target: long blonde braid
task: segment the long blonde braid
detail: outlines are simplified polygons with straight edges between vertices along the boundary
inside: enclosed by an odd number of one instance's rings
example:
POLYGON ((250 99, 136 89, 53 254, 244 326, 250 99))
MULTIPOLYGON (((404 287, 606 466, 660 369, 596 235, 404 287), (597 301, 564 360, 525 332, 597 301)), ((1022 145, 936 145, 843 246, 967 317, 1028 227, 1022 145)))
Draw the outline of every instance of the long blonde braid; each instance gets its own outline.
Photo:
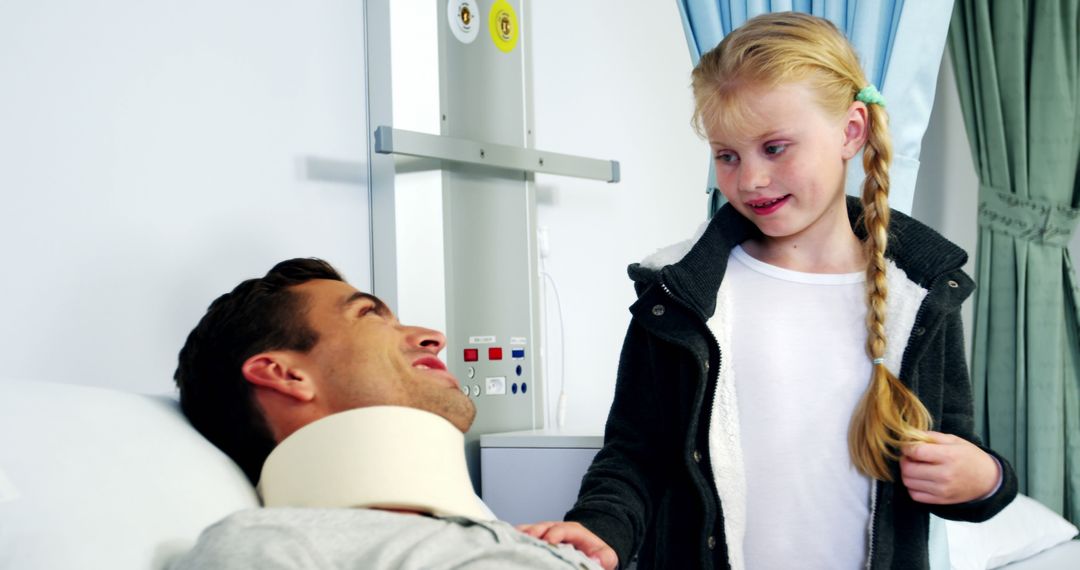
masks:
MULTIPOLYGON (((695 100, 694 127, 703 134, 706 124, 740 131, 751 118, 738 95, 744 87, 769 87, 805 79, 813 88, 818 103, 829 113, 840 118, 846 114, 859 90, 868 85, 852 46, 829 21, 801 13, 786 12, 757 16, 727 36, 718 47, 703 55, 692 74, 692 88, 695 100)), ((885 254, 888 242, 889 209, 888 202, 889 181, 888 168, 892 153, 885 110, 877 104, 867 106, 868 137, 862 153, 866 177, 862 190, 863 220, 867 236, 864 242, 867 264, 867 355, 873 362, 870 382, 853 415, 848 433, 848 444, 852 462, 859 471, 875 479, 892 480, 888 462, 897 459, 902 445, 927 439, 923 433, 930 425, 930 416, 920 401, 883 363, 887 343, 885 325, 887 291, 885 254)))
POLYGON ((860 471, 874 478, 892 481, 886 460, 897 460, 899 448, 908 443, 927 440, 923 432, 930 428, 931 418, 924 405, 883 363, 886 348, 885 319, 888 288, 886 278, 886 257, 890 212, 888 201, 889 184, 888 168, 892 152, 887 129, 887 116, 881 105, 868 105, 868 138, 863 150, 863 163, 866 176, 862 188, 863 222, 867 236, 863 244, 868 265, 866 270, 867 312, 866 323, 868 332, 866 351, 873 362, 870 385, 857 406, 850 425, 848 443, 852 461, 860 471))

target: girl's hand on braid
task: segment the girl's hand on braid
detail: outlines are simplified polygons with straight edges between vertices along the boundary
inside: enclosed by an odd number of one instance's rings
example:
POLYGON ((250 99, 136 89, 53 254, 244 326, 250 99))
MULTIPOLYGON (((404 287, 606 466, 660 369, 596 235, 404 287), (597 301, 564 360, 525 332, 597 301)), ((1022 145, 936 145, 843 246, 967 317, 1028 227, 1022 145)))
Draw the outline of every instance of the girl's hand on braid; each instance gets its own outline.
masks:
POLYGON ((903 448, 900 460, 901 477, 913 500, 928 504, 942 505, 963 503, 986 497, 996 488, 1000 480, 1000 467, 994 458, 967 440, 950 434, 928 431, 931 442, 911 444, 903 448))

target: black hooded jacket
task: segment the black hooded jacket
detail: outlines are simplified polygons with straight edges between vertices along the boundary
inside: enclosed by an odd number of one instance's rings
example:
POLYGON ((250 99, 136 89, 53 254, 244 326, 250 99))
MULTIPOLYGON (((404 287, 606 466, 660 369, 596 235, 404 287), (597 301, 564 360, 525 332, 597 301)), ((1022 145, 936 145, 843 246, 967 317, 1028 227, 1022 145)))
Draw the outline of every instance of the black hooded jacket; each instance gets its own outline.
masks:
MULTIPOLYGON (((724 510, 711 469, 709 426, 720 365, 725 356, 706 323, 715 312, 717 296, 732 248, 757 233, 757 229, 729 205, 719 211, 700 238, 679 261, 657 269, 635 264, 628 268, 639 298, 630 308, 632 318, 621 355, 615 395, 606 425, 604 445, 584 477, 577 502, 565 518, 588 527, 615 550, 623 567, 637 553, 639 569, 730 569, 725 537, 724 510)), ((965 504, 936 506, 914 502, 900 481, 898 464, 892 464, 895 483, 875 482, 871 510, 869 569, 928 569, 928 514, 954 520, 984 521, 1003 509, 1017 494, 1017 479, 1009 463, 982 445, 974 433, 971 387, 967 369, 960 312, 961 303, 975 289, 972 281, 961 269, 968 257, 965 252, 927 227, 903 214, 892 212, 886 256, 905 272, 908 279, 927 291, 918 310, 902 360, 899 378, 916 393, 933 417, 933 429, 970 440, 994 456, 1002 465, 1002 484, 991 497, 965 504)), ((848 212, 858 236, 865 237, 857 218, 862 210, 857 200, 848 198, 848 212)))

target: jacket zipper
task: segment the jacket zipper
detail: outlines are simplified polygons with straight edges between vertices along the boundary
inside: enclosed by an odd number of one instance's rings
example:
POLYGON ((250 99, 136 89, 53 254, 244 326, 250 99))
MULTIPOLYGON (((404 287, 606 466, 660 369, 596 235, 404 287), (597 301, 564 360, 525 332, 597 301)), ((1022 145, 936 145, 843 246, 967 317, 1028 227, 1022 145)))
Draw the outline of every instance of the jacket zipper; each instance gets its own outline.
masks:
MULTIPOLYGON (((881 482, 873 479, 870 506, 870 524, 868 530, 868 551, 865 569, 870 570, 873 565, 874 548, 876 543, 876 513, 878 489, 881 482)), ((917 313, 911 329, 913 333, 920 328, 923 317, 923 312, 925 305, 921 305, 917 313)), ((917 393, 917 386, 912 386, 911 389, 917 393)), ((899 369, 896 374, 899 374, 899 369)), ((911 342, 909 337, 909 344, 911 342)))
MULTIPOLYGON (((710 382, 714 374, 718 377, 720 368, 722 365, 722 354, 720 345, 716 337, 706 323, 705 329, 716 350, 717 356, 717 364, 715 372, 709 368, 708 356, 706 359, 704 365, 706 369, 706 382, 710 382)), ((661 276, 658 281, 663 291, 672 301, 696 314, 696 312, 680 299, 674 295, 661 276)), ((731 566, 730 561, 726 555, 725 558, 729 569, 731 566)), ((708 421, 711 421, 712 410, 708 411, 709 416, 708 421)), ((727 534, 725 525, 724 532, 725 542, 727 534)), ((714 392, 714 406, 717 395, 714 392)), ((715 537, 715 531, 710 535, 715 537)), ((719 390, 718 384, 715 390, 719 390)), ((719 504, 718 508, 723 508, 719 504)))
MULTIPOLYGON (((874 549, 876 542, 876 512, 878 488, 881 483, 873 479, 870 506, 870 524, 868 530, 868 551, 865 569, 869 570, 872 569, 874 549)), ((923 312, 925 305, 921 305, 917 313, 911 329, 914 332, 920 328, 923 317, 923 312)), ((910 388, 917 393, 917 385, 910 388)), ((896 374, 899 374, 899 369, 896 374)))
MULTIPOLYGON (((681 306, 693 312, 696 312, 680 299, 673 294, 661 277, 659 283, 662 289, 669 298, 681 306)), ((722 360, 721 348, 718 341, 707 325, 705 327, 709 337, 712 341, 713 345, 716 349, 718 357, 718 362, 715 373, 718 375, 722 360)), ((710 377, 706 378, 707 381, 711 379, 711 374, 714 372, 710 370, 710 377)), ((705 365, 708 368, 708 361, 706 358, 705 365)))
POLYGON ((866 565, 866 570, 872 569, 874 549, 876 539, 876 513, 878 486, 880 483, 876 480, 872 480, 872 485, 870 503, 870 524, 868 530, 868 549, 866 565))

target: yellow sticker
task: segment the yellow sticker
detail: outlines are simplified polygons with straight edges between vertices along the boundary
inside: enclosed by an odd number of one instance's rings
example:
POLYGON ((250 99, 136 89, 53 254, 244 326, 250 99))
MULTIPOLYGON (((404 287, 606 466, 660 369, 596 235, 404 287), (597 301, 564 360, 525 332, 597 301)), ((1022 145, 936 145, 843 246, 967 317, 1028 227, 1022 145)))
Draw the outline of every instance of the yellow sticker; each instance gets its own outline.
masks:
POLYGON ((507 53, 513 50, 516 45, 519 33, 518 28, 518 20, 513 8, 506 0, 496 0, 493 5, 489 14, 489 29, 495 45, 502 51, 507 53))

